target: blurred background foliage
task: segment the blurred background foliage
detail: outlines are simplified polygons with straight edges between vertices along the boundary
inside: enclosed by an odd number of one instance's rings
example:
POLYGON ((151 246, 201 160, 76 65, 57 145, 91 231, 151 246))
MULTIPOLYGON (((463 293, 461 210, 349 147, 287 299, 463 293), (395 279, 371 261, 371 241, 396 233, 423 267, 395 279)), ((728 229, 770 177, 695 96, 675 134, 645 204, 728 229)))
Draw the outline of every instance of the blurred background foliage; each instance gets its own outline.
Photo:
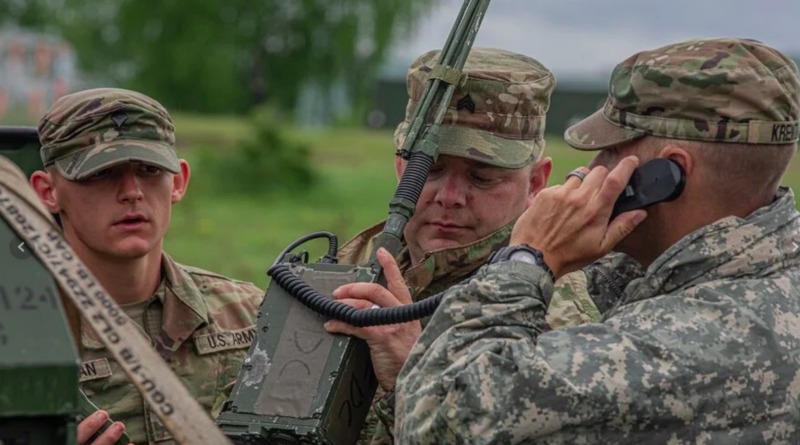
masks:
POLYGON ((319 176, 311 163, 309 144, 288 137, 284 129, 287 124, 273 109, 265 107, 256 107, 246 121, 247 128, 241 132, 242 136, 236 140, 231 148, 220 152, 219 148, 202 143, 195 145, 199 165, 205 172, 217 193, 256 196, 282 193, 307 191, 316 185, 319 176))
MULTIPOLYGON (((316 196, 315 187, 328 189, 316 199, 316 209, 328 208, 327 203, 345 203, 334 198, 329 166, 342 165, 319 153, 314 131, 296 126, 299 99, 310 90, 317 92, 312 101, 342 100, 329 92, 336 89, 347 101, 347 116, 333 116, 333 103, 318 104, 301 119, 306 126, 315 112, 329 115, 321 123, 361 123, 371 100, 376 77, 392 43, 407 37, 415 21, 433 6, 437 0, 174 0, 152 1, 130 0, 0 0, 0 27, 11 25, 11 35, 27 37, 27 50, 34 55, 40 42, 50 42, 53 35, 73 49, 80 82, 70 90, 100 86, 117 86, 140 91, 157 99, 173 113, 180 153, 192 162, 192 191, 184 204, 176 208, 176 227, 169 236, 168 245, 182 261, 252 279, 250 267, 239 268, 247 254, 226 252, 231 245, 248 250, 266 242, 277 253, 290 240, 281 229, 247 237, 247 224, 269 224, 265 219, 277 220, 288 229, 302 227, 304 198, 316 196), (267 201, 288 214, 285 218, 258 210, 267 201), (214 250, 197 240, 219 236, 225 238, 214 250), (218 264, 220 250, 234 263, 218 264), (243 229, 234 235, 226 234, 234 225, 243 229), (296 137, 295 132, 309 133, 310 137, 296 137), (271 234, 284 238, 264 241, 271 234), (231 239, 242 234, 247 242, 231 239)), ((42 111, 14 109, 12 89, 12 108, 4 115, 0 111, 0 124, 34 124, 42 111)), ((313 211, 317 231, 330 222, 339 228, 365 222, 343 213, 328 219, 313 211)), ((13 156, 31 172, 39 157, 18 153, 13 156)), ((372 140, 355 132, 350 145, 372 140)), ((395 181, 388 161, 388 185, 395 181)), ((32 90, 39 87, 35 83, 23 82, 32 90)), ((358 163, 349 158, 350 165, 358 170, 358 163)), ((381 218, 375 212, 369 222, 381 218)), ((31 70, 39 65, 29 62, 31 70)))
POLYGON ((281 111, 293 111, 303 87, 313 83, 324 90, 335 82, 341 82, 356 111, 363 114, 365 92, 381 65, 391 42, 408 34, 414 21, 429 9, 436 0, 174 0, 152 1, 130 0, 2 0, 0 4, 0 19, 25 28, 59 35, 75 46, 80 67, 85 73, 107 78, 110 83, 144 92, 158 99, 169 108, 192 112, 243 113, 266 101, 281 111))

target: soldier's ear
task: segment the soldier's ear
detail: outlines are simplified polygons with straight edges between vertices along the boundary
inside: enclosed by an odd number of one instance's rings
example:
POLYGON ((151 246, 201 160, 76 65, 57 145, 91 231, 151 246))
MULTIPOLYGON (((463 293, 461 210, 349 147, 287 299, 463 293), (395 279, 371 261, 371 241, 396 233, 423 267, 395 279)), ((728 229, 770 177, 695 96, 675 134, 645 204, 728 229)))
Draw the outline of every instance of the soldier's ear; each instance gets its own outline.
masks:
POLYGON ((529 189, 527 201, 527 206, 531 203, 536 194, 546 187, 548 182, 549 177, 552 170, 552 161, 550 157, 545 157, 534 164, 531 169, 529 183, 529 189))
POLYGON ((171 198, 171 202, 174 204, 180 201, 186 193, 190 177, 190 168, 188 162, 181 158, 179 161, 180 166, 180 170, 178 173, 174 174, 172 179, 173 183, 171 198))
POLYGON ((690 151, 678 145, 668 144, 661 149, 658 154, 658 157, 667 158, 679 164, 687 176, 691 175, 694 169, 694 162, 695 160, 690 151))
POLYGON ((31 176, 30 183, 40 201, 41 201, 51 214, 52 213, 57 214, 60 210, 57 198, 57 193, 54 182, 56 179, 52 173, 44 170, 37 170, 31 176))

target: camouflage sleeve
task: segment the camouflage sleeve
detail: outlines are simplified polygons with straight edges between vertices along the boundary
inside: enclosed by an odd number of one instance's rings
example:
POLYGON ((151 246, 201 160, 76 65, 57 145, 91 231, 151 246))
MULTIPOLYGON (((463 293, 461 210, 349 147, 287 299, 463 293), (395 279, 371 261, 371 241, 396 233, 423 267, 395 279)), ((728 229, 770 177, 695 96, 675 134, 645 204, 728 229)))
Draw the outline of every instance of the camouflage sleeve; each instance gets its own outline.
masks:
POLYGON ((559 278, 555 285, 554 293, 548 308, 546 316, 547 325, 552 329, 559 329, 599 321, 602 315, 595 305, 589 293, 586 274, 582 271, 576 271, 559 278))
MULTIPOLYGON (((503 262, 483 267, 472 280, 449 290, 398 376, 395 433, 398 444, 627 443, 799 443, 795 440, 771 440, 796 436, 797 390, 798 374, 786 368, 784 340, 791 337, 790 328, 772 329, 769 321, 743 301, 761 301, 765 296, 786 294, 787 280, 743 286, 741 280, 725 283, 713 281, 687 289, 630 302, 616 309, 604 321, 541 333, 549 281, 540 269, 522 262, 503 262), (765 421, 774 415, 778 422, 765 421)), ((794 313, 781 307, 780 314, 794 313)))
POLYGON ((556 282, 553 296, 548 308, 546 319, 548 326, 552 329, 560 329, 572 326, 576 326, 586 323, 599 322, 603 314, 611 308, 622 296, 622 291, 629 282, 643 275, 644 269, 632 258, 625 254, 613 252, 581 270, 564 275, 556 282))
MULTIPOLYGON (((560 435, 556 443, 573 443, 590 438, 598 441, 590 425, 618 423, 630 418, 642 425, 655 410, 673 417, 674 402, 685 387, 673 383, 689 381, 692 377, 673 374, 683 369, 673 353, 648 337, 654 321, 636 316, 628 317, 624 329, 612 322, 594 323, 542 333, 548 297, 554 290, 542 269, 520 262, 502 262, 483 267, 469 282, 452 288, 446 292, 442 303, 423 333, 398 377, 395 432, 397 442, 407 444, 520 443, 554 434, 560 435), (674 386, 675 399, 664 399, 663 389, 648 380, 653 377, 674 386), (659 370, 648 363, 663 363, 659 370)), ((670 327, 674 320, 664 316, 662 326, 670 327)), ((658 299, 658 304, 673 305, 675 300, 658 299)), ((686 308, 687 315, 696 309, 686 308)))
POLYGON ((581 272, 586 276, 586 290, 599 313, 603 314, 616 304, 622 296, 623 289, 633 280, 644 275, 644 269, 638 262, 628 255, 621 253, 613 252, 586 267, 581 272))
POLYGON ((396 393, 396 417, 395 431, 399 443, 469 443, 480 437, 482 442, 495 443, 499 437, 492 437, 493 431, 502 431, 515 422, 514 417, 520 412, 510 409, 530 392, 527 388, 515 388, 514 380, 521 378, 528 359, 538 336, 546 326, 544 318, 548 301, 552 291, 552 282, 544 270, 526 263, 507 261, 482 267, 473 278, 446 291, 442 302, 412 351, 398 378, 396 393))
POLYGON ((394 416, 393 407, 387 406, 384 399, 390 397, 393 401, 394 391, 388 392, 378 387, 371 406, 366 418, 358 439, 355 445, 391 445, 393 441, 392 429, 394 425, 394 416))
POLYGON ((382 439, 373 440, 372 445, 389 444, 393 443, 393 432, 395 417, 395 412, 394 401, 396 397, 394 390, 393 390, 383 398, 376 404, 375 409, 381 422, 381 427, 376 435, 376 438, 384 438, 382 439), (387 442, 386 438, 390 439, 387 442))
MULTIPOLYGON (((382 398, 376 402, 372 408, 378 420, 373 429, 367 442, 370 445, 392 445, 394 442, 393 430, 394 426, 394 407, 388 403, 386 399, 382 398)), ((394 392, 387 394, 394 398, 394 392)))

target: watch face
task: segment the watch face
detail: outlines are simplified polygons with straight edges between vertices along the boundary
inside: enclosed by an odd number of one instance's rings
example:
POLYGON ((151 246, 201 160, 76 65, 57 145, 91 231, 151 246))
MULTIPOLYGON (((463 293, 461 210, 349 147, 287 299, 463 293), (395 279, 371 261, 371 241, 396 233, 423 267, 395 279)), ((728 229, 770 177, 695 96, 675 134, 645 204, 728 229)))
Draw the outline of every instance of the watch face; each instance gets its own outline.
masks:
POLYGON ((526 250, 518 250, 513 252, 509 255, 509 259, 515 261, 519 261, 528 263, 533 264, 538 264, 537 258, 530 252, 526 250))
POLYGON ((541 267, 549 276, 554 283, 556 278, 552 271, 545 262, 541 252, 525 244, 520 245, 504 247, 494 253, 489 259, 490 264, 505 260, 525 262, 531 264, 541 267))

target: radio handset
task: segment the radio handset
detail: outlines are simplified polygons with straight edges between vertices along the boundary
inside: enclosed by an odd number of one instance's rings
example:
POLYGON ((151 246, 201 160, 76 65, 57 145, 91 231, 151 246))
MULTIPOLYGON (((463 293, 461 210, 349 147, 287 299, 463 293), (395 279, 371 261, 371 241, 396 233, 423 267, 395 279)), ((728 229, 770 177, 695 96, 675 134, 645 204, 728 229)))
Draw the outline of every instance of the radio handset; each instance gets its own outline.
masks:
POLYGON ((679 197, 685 186, 685 173, 683 169, 677 162, 664 158, 657 158, 647 162, 636 169, 630 179, 628 184, 617 200, 611 215, 611 219, 624 212, 644 208, 660 202, 671 201, 679 197))

